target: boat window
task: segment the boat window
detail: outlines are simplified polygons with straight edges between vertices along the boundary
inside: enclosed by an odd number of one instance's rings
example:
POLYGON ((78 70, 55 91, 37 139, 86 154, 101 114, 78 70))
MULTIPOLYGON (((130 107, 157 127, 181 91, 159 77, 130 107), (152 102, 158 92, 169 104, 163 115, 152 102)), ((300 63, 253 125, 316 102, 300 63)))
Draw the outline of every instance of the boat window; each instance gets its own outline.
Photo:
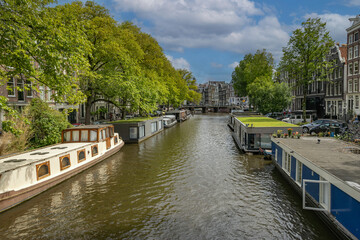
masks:
POLYGON ((114 128, 112 127, 110 127, 110 136, 113 137, 114 135, 114 128))
POLYGON ((118 139, 116 135, 114 138, 114 144, 115 146, 118 142, 118 139))
POLYGON ((108 128, 106 128, 106 138, 109 138, 110 136, 110 129, 108 128))
POLYGON ((63 156, 59 158, 60 160, 60 169, 63 170, 71 166, 70 157, 69 153, 68 155, 63 156))
POLYGON ((78 142, 79 140, 79 135, 80 131, 78 130, 73 130, 72 133, 72 141, 74 142, 78 142))
POLYGON ((81 150, 80 150, 76 153, 78 153, 78 162, 82 162, 82 161, 86 160, 85 149, 81 150))
POLYGON ((88 140, 88 130, 82 130, 81 133, 81 141, 83 142, 87 142, 88 140))
POLYGON ((158 128, 159 130, 162 129, 162 121, 160 121, 162 120, 158 121, 158 128))
POLYGON ((145 125, 143 125, 139 127, 139 138, 141 138, 145 136, 145 125))
POLYGON ((36 165, 37 173, 37 180, 39 180, 46 177, 50 175, 50 164, 48 160, 47 162, 36 165))
POLYGON ((151 125, 151 132, 153 133, 157 131, 157 122, 152 122, 151 125))
POLYGON ((90 141, 98 141, 97 138, 97 131, 95 130, 90 130, 90 141))
POLYGON ((93 147, 92 145, 92 156, 96 156, 98 153, 98 145, 94 145, 93 147))
POLYGON ((130 134, 129 138, 130 136, 130 139, 137 139, 137 132, 138 128, 136 127, 129 127, 130 134))
POLYGON ((63 142, 69 142, 70 140, 70 131, 65 131, 63 135, 63 142))

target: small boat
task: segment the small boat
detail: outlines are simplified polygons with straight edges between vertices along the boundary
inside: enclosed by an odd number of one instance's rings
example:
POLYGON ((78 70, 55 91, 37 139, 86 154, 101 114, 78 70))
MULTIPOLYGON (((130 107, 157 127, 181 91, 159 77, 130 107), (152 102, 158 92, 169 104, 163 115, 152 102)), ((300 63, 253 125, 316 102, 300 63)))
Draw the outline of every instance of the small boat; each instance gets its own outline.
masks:
POLYGON ((90 167, 114 154, 120 150, 124 143, 114 131, 113 125, 85 125, 77 127, 66 129, 62 132, 62 143, 34 150, 0 159, 0 212, 4 211, 36 195, 90 167))
POLYGON ((267 160, 271 160, 272 156, 272 154, 271 150, 267 149, 263 149, 260 147, 259 149, 260 153, 264 155, 264 159, 267 160))
POLYGON ((177 120, 175 115, 165 115, 167 116, 163 117, 164 128, 169 128, 173 126, 177 123, 177 120))

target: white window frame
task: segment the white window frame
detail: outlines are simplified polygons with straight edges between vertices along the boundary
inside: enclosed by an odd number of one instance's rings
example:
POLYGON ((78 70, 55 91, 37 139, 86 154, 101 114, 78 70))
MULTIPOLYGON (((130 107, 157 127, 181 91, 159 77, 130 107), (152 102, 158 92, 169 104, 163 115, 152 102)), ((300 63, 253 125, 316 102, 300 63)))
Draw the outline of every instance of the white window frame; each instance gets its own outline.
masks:
MULTIPOLYGON (((15 88, 15 79, 13 78, 12 77, 10 81, 8 81, 7 86, 7 88, 9 88, 9 83, 13 82, 12 83, 12 87, 13 95, 8 95, 8 97, 16 97, 15 88)), ((8 89, 7 91, 7 93, 9 93, 8 89)))
POLYGON ((331 199, 331 195, 330 190, 331 192, 330 184, 329 182, 320 178, 320 180, 304 179, 303 180, 303 188, 302 197, 303 205, 303 209, 309 210, 320 211, 329 211, 330 209, 331 199), (306 206, 306 183, 319 183, 319 205, 322 206, 317 208, 315 207, 310 207, 306 206), (328 197, 328 201, 326 204, 326 198, 324 202, 324 197, 328 197), (326 191, 326 187, 328 188, 328 192, 324 191, 324 186, 326 191))
POLYGON ((348 91, 349 93, 353 92, 353 82, 354 81, 350 80, 348 82, 348 91))
POLYGON ((26 96, 30 98, 34 97, 33 96, 32 82, 30 81, 26 81, 25 83, 27 86, 28 90, 26 90, 26 96))
POLYGON ((349 63, 349 76, 353 74, 353 64, 351 63, 349 63))
POLYGON ((351 46, 348 51, 348 58, 350 61, 353 57, 353 49, 351 46))
POLYGON ((354 56, 352 57, 357 58, 359 56, 358 51, 358 45, 354 46, 354 56))
POLYGON ((349 44, 353 43, 353 34, 350 34, 349 37, 349 44))
POLYGON ((301 188, 302 178, 303 166, 302 162, 301 162, 298 160, 296 160, 296 182, 301 188))

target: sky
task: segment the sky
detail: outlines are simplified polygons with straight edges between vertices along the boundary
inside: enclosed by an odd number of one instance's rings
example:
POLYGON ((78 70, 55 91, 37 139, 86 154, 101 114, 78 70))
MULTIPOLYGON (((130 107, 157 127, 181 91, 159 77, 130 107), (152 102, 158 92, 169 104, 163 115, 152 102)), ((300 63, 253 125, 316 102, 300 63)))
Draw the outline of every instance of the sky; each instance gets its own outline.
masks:
MULTIPOLYGON (((231 81, 231 74, 235 67, 247 53, 255 53, 257 49, 265 49, 273 54, 276 64, 282 57, 282 48, 286 46, 293 31, 301 26, 301 23, 310 17, 320 17, 322 21, 327 23, 327 28, 335 42, 346 43, 346 28, 350 27, 351 23, 348 19, 360 14, 360 0, 265 0, 261 1, 241 0, 94 0, 99 4, 109 9, 110 13, 118 22, 131 21, 145 32, 150 34, 156 39, 175 68, 184 68, 191 71, 199 83, 210 81, 231 81)), ((57 3, 62 4, 61 0, 57 3)))

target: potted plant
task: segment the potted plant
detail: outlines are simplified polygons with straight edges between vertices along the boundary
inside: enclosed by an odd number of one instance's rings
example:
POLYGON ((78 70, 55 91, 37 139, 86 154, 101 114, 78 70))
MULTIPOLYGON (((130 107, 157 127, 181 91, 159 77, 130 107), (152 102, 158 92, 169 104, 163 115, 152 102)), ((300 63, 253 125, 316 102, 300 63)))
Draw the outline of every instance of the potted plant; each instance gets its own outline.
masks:
POLYGON ((277 130, 277 137, 281 137, 283 131, 281 130, 277 130))
POLYGON ((292 134, 292 130, 294 129, 291 128, 286 129, 288 130, 288 135, 291 136, 292 134))

